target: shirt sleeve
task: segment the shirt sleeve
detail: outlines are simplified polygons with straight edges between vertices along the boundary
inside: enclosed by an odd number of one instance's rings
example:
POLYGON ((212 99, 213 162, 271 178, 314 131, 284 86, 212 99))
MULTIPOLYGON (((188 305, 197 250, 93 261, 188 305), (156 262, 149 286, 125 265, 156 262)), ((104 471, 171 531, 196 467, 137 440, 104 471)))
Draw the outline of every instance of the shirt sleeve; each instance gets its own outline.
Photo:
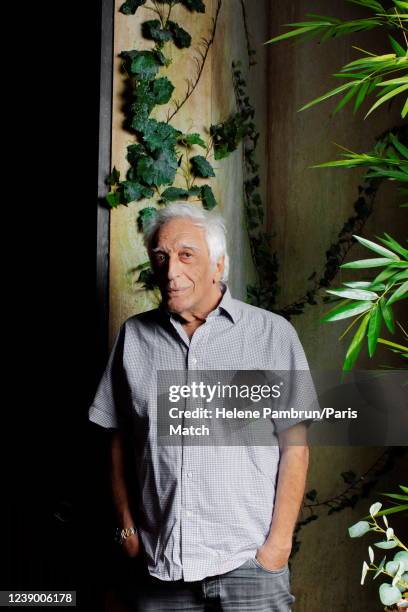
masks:
POLYGON ((281 348, 283 355, 282 363, 284 367, 279 373, 282 384, 282 393, 279 403, 280 418, 274 419, 275 429, 277 434, 301 422, 308 426, 315 421, 320 421, 318 399, 307 359, 295 328, 288 322, 284 320, 281 339, 281 348))
POLYGON ((123 352, 125 329, 123 324, 116 338, 105 370, 99 384, 93 401, 88 412, 88 417, 90 421, 99 425, 105 428, 115 429, 119 429, 119 416, 124 388, 123 379, 123 352))

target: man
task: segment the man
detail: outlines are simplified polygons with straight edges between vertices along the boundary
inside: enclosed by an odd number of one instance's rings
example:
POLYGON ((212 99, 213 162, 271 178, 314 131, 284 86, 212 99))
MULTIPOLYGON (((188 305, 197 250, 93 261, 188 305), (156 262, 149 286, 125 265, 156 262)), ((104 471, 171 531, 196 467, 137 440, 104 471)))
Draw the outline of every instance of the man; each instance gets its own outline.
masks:
POLYGON ((291 550, 293 533, 304 493, 308 462, 306 423, 294 421, 284 428, 277 427, 279 444, 267 446, 159 446, 155 424, 157 403, 157 371, 162 370, 308 370, 308 365, 294 328, 282 317, 233 299, 226 284, 229 266, 223 220, 188 203, 174 203, 158 211, 145 231, 145 242, 162 297, 160 308, 130 318, 122 325, 89 414, 91 421, 114 430, 112 441, 112 487, 121 547, 129 557, 141 560, 146 572, 141 585, 133 589, 133 609, 152 610, 288 611, 295 598, 290 591, 288 560, 291 550))

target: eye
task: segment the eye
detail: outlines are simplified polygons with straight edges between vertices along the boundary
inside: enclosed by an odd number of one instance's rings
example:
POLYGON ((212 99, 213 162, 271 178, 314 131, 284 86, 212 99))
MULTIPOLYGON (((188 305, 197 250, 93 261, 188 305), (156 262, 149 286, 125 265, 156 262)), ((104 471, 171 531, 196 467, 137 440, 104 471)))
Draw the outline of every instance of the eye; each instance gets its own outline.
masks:
POLYGON ((190 252, 181 252, 180 255, 183 259, 189 259, 193 257, 192 253, 190 252))
POLYGON ((161 264, 165 262, 166 258, 165 254, 163 253, 156 253, 155 256, 155 260, 157 264, 161 264))

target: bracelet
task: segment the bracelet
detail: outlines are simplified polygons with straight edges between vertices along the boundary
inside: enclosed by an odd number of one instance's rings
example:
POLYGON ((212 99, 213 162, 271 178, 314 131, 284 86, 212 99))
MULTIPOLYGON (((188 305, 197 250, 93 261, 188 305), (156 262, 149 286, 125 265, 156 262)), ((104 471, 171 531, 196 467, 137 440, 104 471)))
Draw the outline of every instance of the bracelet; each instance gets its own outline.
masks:
POLYGON ((137 529, 134 527, 128 527, 130 528, 125 528, 123 529, 117 528, 115 534, 115 541, 119 544, 121 545, 128 537, 137 533, 137 529))

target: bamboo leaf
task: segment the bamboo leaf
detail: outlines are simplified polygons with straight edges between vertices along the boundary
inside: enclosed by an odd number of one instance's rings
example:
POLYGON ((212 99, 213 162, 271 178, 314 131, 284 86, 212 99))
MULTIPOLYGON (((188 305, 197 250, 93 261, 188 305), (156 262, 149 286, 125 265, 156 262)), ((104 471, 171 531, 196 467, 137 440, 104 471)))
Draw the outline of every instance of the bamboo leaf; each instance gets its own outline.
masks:
POLYGON ((381 299, 380 302, 381 311, 387 328, 390 332, 390 333, 394 333, 395 331, 394 315, 391 307, 387 305, 384 299, 381 299))
POLYGON ((400 258, 393 252, 388 249, 369 240, 359 236, 353 234, 353 237, 361 244, 371 250, 387 258, 392 259, 396 261, 400 261, 400 258))
POLYGON ((323 322, 330 322, 345 319, 362 313, 372 308, 372 301, 367 301, 365 302, 361 301, 356 303, 352 302, 334 309, 325 315, 321 320, 323 322))
POLYGON ((408 112, 408 97, 402 109, 401 113, 401 117, 404 119, 408 112))
POLYGON ((404 157, 408 160, 408 148, 401 143, 396 136, 392 133, 389 134, 390 138, 390 139, 394 146, 399 152, 404 157))
POLYGON ((401 245, 393 238, 389 234, 385 233, 384 234, 385 238, 382 238, 378 236, 377 237, 382 243, 387 245, 390 248, 401 255, 406 259, 408 259, 408 250, 406 249, 401 245))
POLYGON ((408 347, 403 346, 394 342, 380 338, 378 340, 379 343, 392 347, 393 347, 397 349, 397 351, 408 351, 408 347))
POLYGON ((359 260, 340 265, 340 268, 349 269, 359 269, 377 267, 385 266, 391 264, 394 260, 387 258, 375 258, 371 259, 367 259, 359 260))
POLYGON ((408 90, 408 84, 405 84, 382 96, 370 109, 365 116, 365 118, 381 105, 390 99, 401 93, 402 93, 407 90, 408 90))
POLYGON ((326 292, 336 296, 356 300, 374 300, 379 298, 378 294, 372 291, 363 290, 355 289, 349 288, 351 289, 344 289, 340 288, 340 289, 327 290, 326 292))
POLYGON ((368 349, 370 358, 374 355, 379 335, 381 328, 381 321, 382 317, 381 312, 379 305, 377 305, 370 311, 370 317, 368 327, 368 349))
POLYGON ((382 493, 382 495, 395 499, 406 501, 408 502, 408 495, 399 494, 389 493, 382 493))
POLYGON ((391 45, 393 49, 397 56, 402 57, 404 57, 406 52, 400 44, 390 35, 388 35, 388 37, 391 43, 391 45))
POLYGON ((359 91, 355 101, 354 110, 355 113, 357 110, 361 105, 365 98, 370 84, 370 80, 365 80, 359 90, 359 91))
POLYGON ((359 80, 354 80, 346 83, 340 86, 313 100, 300 108, 299 112, 307 109, 331 97, 349 89, 357 84, 359 84, 359 80))
POLYGON ((321 24, 315 25, 317 24, 311 24, 313 25, 304 26, 277 36, 265 42, 265 44, 273 43, 278 41, 285 40, 292 37, 307 33, 313 30, 318 30, 321 28, 321 24))
POLYGON ((406 282, 399 286, 388 301, 387 302, 387 306, 389 306, 399 300, 408 297, 408 281, 406 281, 406 282))
POLYGON ((367 327, 370 317, 370 313, 367 313, 363 318, 357 331, 347 351, 343 365, 343 371, 347 371, 351 370, 357 359, 361 351, 366 333, 367 327))

